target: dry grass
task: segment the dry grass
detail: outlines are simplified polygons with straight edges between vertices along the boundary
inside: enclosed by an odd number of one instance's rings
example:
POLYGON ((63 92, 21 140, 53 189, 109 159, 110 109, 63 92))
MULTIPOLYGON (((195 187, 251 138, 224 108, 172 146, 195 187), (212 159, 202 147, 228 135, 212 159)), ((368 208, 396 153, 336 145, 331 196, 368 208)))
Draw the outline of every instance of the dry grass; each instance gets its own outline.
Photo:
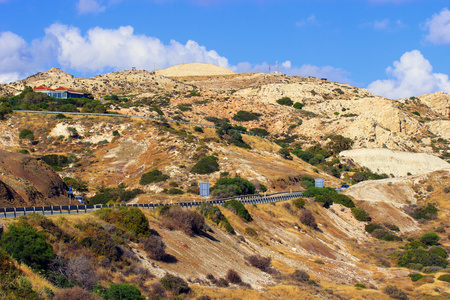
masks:
POLYGON ((33 289, 39 291, 46 287, 50 288, 51 290, 55 292, 55 291, 60 290, 59 289, 44 278, 41 276, 32 271, 28 266, 24 264, 19 264, 19 268, 30 281, 33 287, 33 289))

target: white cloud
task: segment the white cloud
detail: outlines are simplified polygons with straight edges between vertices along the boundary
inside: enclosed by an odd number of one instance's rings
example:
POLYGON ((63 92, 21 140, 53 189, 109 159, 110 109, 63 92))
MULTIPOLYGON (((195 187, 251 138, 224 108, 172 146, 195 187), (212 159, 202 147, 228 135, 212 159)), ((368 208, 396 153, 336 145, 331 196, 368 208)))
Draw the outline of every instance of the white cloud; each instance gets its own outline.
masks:
POLYGON ((428 19, 425 25, 425 29, 429 31, 426 37, 427 40, 435 44, 450 44, 450 12, 446 7, 438 14, 433 15, 431 19, 428 19))
POLYGON ((77 4, 77 8, 79 13, 82 14, 95 13, 99 13, 105 11, 106 7, 106 6, 99 4, 101 3, 97 0, 79 0, 77 4))
POLYGON ((89 30, 86 35, 82 36, 78 28, 59 24, 54 24, 45 30, 47 35, 55 37, 59 44, 58 61, 62 66, 83 72, 90 71, 100 71, 111 68, 115 70, 128 69, 132 67, 149 70, 166 68, 177 64, 193 62, 202 62, 214 64, 228 68, 228 60, 213 50, 208 50, 194 41, 189 40, 185 45, 173 40, 166 46, 158 38, 135 34, 132 26, 124 26, 117 29, 105 29, 98 27, 89 30))
POLYGON ((37 62, 27 42, 19 36, 9 31, 7 32, 0 32, 0 82, 11 82, 19 79, 21 74, 30 72, 30 70, 36 70, 36 66, 37 62))
POLYGON ((300 21, 296 22, 296 26, 299 27, 303 27, 308 25, 312 25, 316 26, 320 25, 314 14, 312 14, 307 18, 300 21))
POLYGON ((392 68, 391 66, 386 69, 386 73, 394 79, 380 80, 373 82, 368 86, 368 90, 375 94, 394 99, 403 98, 441 91, 450 92, 450 83, 449 76, 441 73, 433 73, 433 68, 429 61, 417 50, 413 50, 402 55, 399 61, 394 62, 392 68))

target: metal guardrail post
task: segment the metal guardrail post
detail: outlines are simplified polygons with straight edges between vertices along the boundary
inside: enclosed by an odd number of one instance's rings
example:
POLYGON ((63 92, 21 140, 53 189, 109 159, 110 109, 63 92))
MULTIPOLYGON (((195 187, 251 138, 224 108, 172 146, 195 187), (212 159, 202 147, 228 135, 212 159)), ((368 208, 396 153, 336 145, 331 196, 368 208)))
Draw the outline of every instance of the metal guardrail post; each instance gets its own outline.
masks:
POLYGON ((51 215, 53 215, 53 204, 51 207, 51 215))
POLYGON ((43 205, 42 210, 44 216, 45 214, 45 207, 43 205))
POLYGON ((60 214, 62 214, 62 206, 60 206, 60 214))
POLYGON ((16 218, 16 208, 14 206, 14 218, 16 218))
POLYGON ((4 213, 5 219, 7 217, 6 212, 6 208, 4 208, 4 213))
POLYGON ((23 214, 25 217, 26 213, 26 207, 24 207, 24 214, 23 214))
POLYGON ((76 207, 77 215, 79 212, 79 205, 77 205, 76 207))

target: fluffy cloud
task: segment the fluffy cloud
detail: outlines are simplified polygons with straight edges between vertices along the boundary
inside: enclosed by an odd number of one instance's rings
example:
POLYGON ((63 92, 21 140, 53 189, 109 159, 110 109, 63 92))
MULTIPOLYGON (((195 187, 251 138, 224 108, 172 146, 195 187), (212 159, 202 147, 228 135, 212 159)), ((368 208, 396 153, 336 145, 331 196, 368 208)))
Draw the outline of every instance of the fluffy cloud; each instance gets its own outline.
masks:
POLYGON ((77 4, 77 8, 79 13, 82 14, 95 13, 99 13, 105 11, 106 7, 106 6, 101 5, 99 1, 95 0, 79 0, 77 4))
POLYGON ((0 35, 0 82, 9 82, 17 80, 20 78, 20 74, 36 68, 36 60, 27 42, 19 36, 11 32, 1 32, 0 35))
POLYGON ((228 68, 228 60, 212 50, 208 50, 194 41, 189 41, 184 45, 172 40, 169 45, 164 45, 158 38, 134 34, 134 29, 130 26, 119 27, 118 29, 105 29, 98 27, 89 30, 86 35, 82 36, 79 29, 60 24, 54 24, 45 30, 46 34, 53 37, 58 41, 59 49, 57 60, 64 67, 84 72, 89 71, 101 71, 107 69, 121 70, 133 67, 150 70, 165 68, 177 64, 193 62, 204 62, 214 64, 228 68))
POLYGON ((375 94, 394 99, 403 98, 441 91, 450 92, 450 81, 448 75, 437 73, 433 73, 433 68, 429 61, 417 50, 414 50, 403 54, 399 61, 395 61, 392 68, 391 66, 386 69, 386 73, 394 79, 382 80, 378 80, 372 83, 368 86, 368 90, 375 94))
POLYGON ((427 21, 425 25, 425 29, 429 31, 426 37, 427 40, 435 44, 450 44, 450 11, 445 7, 439 14, 435 14, 432 18, 427 21))

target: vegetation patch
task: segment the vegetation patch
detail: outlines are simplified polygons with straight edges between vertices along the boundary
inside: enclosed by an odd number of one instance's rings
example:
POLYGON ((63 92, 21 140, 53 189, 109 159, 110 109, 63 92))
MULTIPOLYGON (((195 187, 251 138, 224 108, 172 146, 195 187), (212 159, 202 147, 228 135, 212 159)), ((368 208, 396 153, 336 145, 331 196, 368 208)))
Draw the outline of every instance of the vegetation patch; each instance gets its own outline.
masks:
POLYGON ((397 262, 400 267, 404 267, 408 268, 419 265, 424 266, 436 266, 444 268, 450 263, 446 260, 446 256, 443 256, 442 253, 432 251, 428 251, 421 249, 412 249, 404 252, 400 257, 397 262))
POLYGON ((363 208, 359 207, 354 207, 351 209, 353 216, 354 216, 356 220, 366 222, 371 221, 371 217, 370 216, 363 208))
POLYGON ((426 276, 419 273, 412 273, 414 274, 409 274, 409 276, 411 279, 411 281, 415 282, 421 279, 426 277, 426 276))
POLYGON ((219 171, 218 157, 214 156, 204 156, 194 165, 190 171, 191 173, 196 174, 209 174, 214 172, 219 171))
POLYGON ((217 225, 221 226, 221 227, 225 228, 226 231, 232 234, 236 233, 235 232, 234 229, 229 222, 225 215, 223 214, 222 213, 218 207, 213 205, 209 203, 202 203, 199 207, 199 209, 202 215, 217 225))
POLYGON ((180 277, 170 274, 167 273, 165 276, 160 279, 160 282, 164 288, 168 291, 172 292, 174 295, 178 295, 188 293, 190 290, 188 283, 180 277))
POLYGON ((252 255, 244 258, 253 266, 263 271, 264 272, 270 272, 271 270, 271 258, 269 257, 264 257, 260 255, 252 255))
POLYGON ((145 237, 150 235, 150 229, 148 219, 140 209, 135 207, 122 206, 124 207, 112 208, 104 208, 95 212, 95 214, 105 221, 109 223, 114 224, 119 227, 126 231, 130 232, 133 236, 140 237, 145 237))
POLYGON ((250 131, 251 132, 257 135, 262 136, 268 136, 270 134, 266 129, 262 128, 254 128, 250 129, 250 131))
POLYGON ((305 208, 304 207, 306 203, 306 201, 302 198, 301 197, 299 198, 294 199, 290 202, 292 202, 292 205, 299 209, 305 208))
POLYGON ((141 175, 141 178, 139 183, 142 185, 146 185, 151 183, 155 183, 165 181, 171 177, 168 175, 163 174, 162 172, 156 169, 149 172, 145 173, 141 175))
POLYGON ((291 100, 292 99, 288 97, 285 97, 278 99, 276 102, 281 105, 290 106, 291 106, 295 103, 291 100))
POLYGON ((450 283, 450 274, 445 274, 443 276, 442 274, 439 278, 438 276, 438 280, 450 283))
POLYGON ((240 177, 228 178, 230 177, 225 177, 219 179, 212 188, 211 195, 217 198, 225 198, 235 196, 243 195, 254 194, 256 189, 254 184, 247 180, 240 177))
POLYGON ((242 203, 238 201, 233 199, 226 202, 225 201, 224 207, 230 210, 237 215, 246 222, 249 222, 253 220, 250 214, 243 204, 242 203))
POLYGON ((127 202, 133 199, 138 195, 143 193, 143 191, 139 189, 126 190, 122 187, 112 188, 106 188, 102 187, 93 197, 89 198, 88 203, 92 205, 95 204, 102 204, 122 202, 127 202))
POLYGON ((243 110, 239 111, 231 118, 236 121, 241 121, 245 122, 246 121, 259 120, 259 117, 262 115, 258 113, 247 112, 249 111, 241 111, 243 110))
POLYGON ((180 230, 190 236, 198 235, 202 233, 204 226, 204 218, 199 212, 195 211, 184 209, 178 206, 174 206, 160 212, 163 216, 162 223, 163 226, 170 230, 180 230))

